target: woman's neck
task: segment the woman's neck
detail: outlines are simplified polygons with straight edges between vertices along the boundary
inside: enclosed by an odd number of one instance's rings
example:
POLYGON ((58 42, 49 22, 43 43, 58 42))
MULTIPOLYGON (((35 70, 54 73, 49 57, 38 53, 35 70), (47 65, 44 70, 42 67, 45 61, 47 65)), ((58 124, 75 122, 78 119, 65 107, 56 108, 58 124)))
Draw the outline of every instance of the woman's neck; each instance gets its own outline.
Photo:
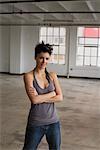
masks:
POLYGON ((45 69, 40 69, 36 67, 35 70, 35 71, 38 75, 42 75, 41 76, 45 74, 45 69))

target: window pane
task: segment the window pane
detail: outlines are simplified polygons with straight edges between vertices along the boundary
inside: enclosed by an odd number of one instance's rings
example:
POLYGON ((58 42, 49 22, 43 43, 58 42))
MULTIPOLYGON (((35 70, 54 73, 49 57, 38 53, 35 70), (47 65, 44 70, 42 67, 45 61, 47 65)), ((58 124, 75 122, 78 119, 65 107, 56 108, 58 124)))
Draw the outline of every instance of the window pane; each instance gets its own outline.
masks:
POLYGON ((59 28, 54 28, 54 35, 57 36, 59 35, 59 28))
POLYGON ((91 65, 96 65, 96 57, 91 57, 91 65))
POLYGON ((85 39, 83 38, 78 38, 78 44, 82 44, 83 45, 85 41, 85 39))
POLYGON ((84 47, 80 46, 79 46, 77 51, 77 55, 83 55, 84 51, 84 47))
POLYGON ((100 47, 100 38, 99 36, 98 43, 100 47))
POLYGON ((85 56, 90 56, 90 47, 85 47, 85 56))
POLYGON ((53 46, 53 54, 58 54, 58 46, 53 46))
POLYGON ((46 35, 46 27, 42 27, 40 30, 40 35, 46 35))
POLYGON ((98 38, 85 38, 85 44, 92 45, 97 45, 98 43, 98 38))
POLYGON ((41 36, 40 38, 40 42, 44 41, 45 44, 46 42, 46 36, 41 36))
POLYGON ((59 43, 59 37, 54 37, 53 40, 53 44, 58 45, 59 43))
POLYGON ((99 66, 100 68, 100 57, 98 57, 98 62, 97 66, 99 66))
POLYGON ((91 47, 91 56, 97 56, 97 48, 93 47, 91 47))
POLYGON ((85 64, 86 65, 90 65, 90 57, 85 57, 84 65, 85 64))
POLYGON ((65 56, 65 46, 59 46, 59 54, 64 54, 65 56))
POLYGON ((83 37, 84 35, 84 27, 79 27, 78 30, 77 35, 83 37))
POLYGON ((54 63, 58 63, 58 55, 52 55, 52 62, 54 63))
POLYGON ((47 38, 47 43, 52 44, 53 44, 53 38, 49 36, 47 38))
POLYGON ((65 28, 60 28, 60 36, 65 36, 66 31, 65 28))
POLYGON ((98 28, 85 28, 85 37, 98 37, 98 28))
POLYGON ((99 39, 100 37, 100 26, 99 28, 99 39))
POLYGON ((98 48, 98 56, 100 56, 100 45, 98 48))
POLYGON ((59 44, 61 45, 65 45, 65 37, 60 37, 59 40, 59 44))
POLYGON ((49 35, 53 35, 53 28, 49 27, 48 26, 48 30, 47 34, 49 35))
POLYGON ((82 66, 83 64, 83 56, 77 56, 76 65, 78 66, 82 66))
POLYGON ((59 58, 59 64, 65 64, 65 55, 59 55, 58 60, 59 58))

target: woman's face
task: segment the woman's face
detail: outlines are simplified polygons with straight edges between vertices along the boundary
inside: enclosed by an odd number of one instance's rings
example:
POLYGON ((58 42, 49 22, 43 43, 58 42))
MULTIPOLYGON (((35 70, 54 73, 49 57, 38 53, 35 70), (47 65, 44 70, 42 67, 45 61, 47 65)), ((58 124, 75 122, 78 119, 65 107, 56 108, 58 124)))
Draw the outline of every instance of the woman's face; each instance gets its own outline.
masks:
POLYGON ((47 52, 43 52, 39 53, 35 59, 36 59, 36 64, 39 69, 45 69, 47 65, 48 64, 51 57, 49 53, 47 52))

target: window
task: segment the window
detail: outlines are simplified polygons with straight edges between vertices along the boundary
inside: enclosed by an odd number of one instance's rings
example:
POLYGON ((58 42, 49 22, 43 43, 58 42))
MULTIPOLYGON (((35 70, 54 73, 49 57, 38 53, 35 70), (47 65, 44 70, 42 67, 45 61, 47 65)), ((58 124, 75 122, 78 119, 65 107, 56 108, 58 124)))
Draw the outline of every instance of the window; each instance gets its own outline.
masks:
POLYGON ((98 27, 94 28, 92 27, 88 28, 90 27, 79 27, 77 31, 77 46, 76 61, 76 65, 79 66, 96 66, 100 67, 100 28, 98 27))
POLYGON ((43 43, 48 43, 52 45, 53 45, 53 53, 51 63, 58 64, 65 64, 65 42, 66 32, 65 28, 61 27, 41 27, 40 30, 40 42, 43 41, 45 42, 43 43))

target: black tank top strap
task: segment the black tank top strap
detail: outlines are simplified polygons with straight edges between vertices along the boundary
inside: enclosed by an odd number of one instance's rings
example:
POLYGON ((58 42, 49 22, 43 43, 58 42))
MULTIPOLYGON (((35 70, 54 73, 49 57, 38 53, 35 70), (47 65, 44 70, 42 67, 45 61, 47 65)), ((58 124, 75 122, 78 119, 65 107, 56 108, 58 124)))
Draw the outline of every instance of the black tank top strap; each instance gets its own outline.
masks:
POLYGON ((46 77, 46 78, 48 81, 49 83, 51 80, 50 75, 48 71, 45 69, 46 77))
MULTIPOLYGON (((51 80, 51 79, 48 71, 45 69, 46 78, 48 81, 49 83, 51 80)), ((36 68, 34 68, 33 72, 34 70, 33 76, 36 82, 35 71, 36 68)))

